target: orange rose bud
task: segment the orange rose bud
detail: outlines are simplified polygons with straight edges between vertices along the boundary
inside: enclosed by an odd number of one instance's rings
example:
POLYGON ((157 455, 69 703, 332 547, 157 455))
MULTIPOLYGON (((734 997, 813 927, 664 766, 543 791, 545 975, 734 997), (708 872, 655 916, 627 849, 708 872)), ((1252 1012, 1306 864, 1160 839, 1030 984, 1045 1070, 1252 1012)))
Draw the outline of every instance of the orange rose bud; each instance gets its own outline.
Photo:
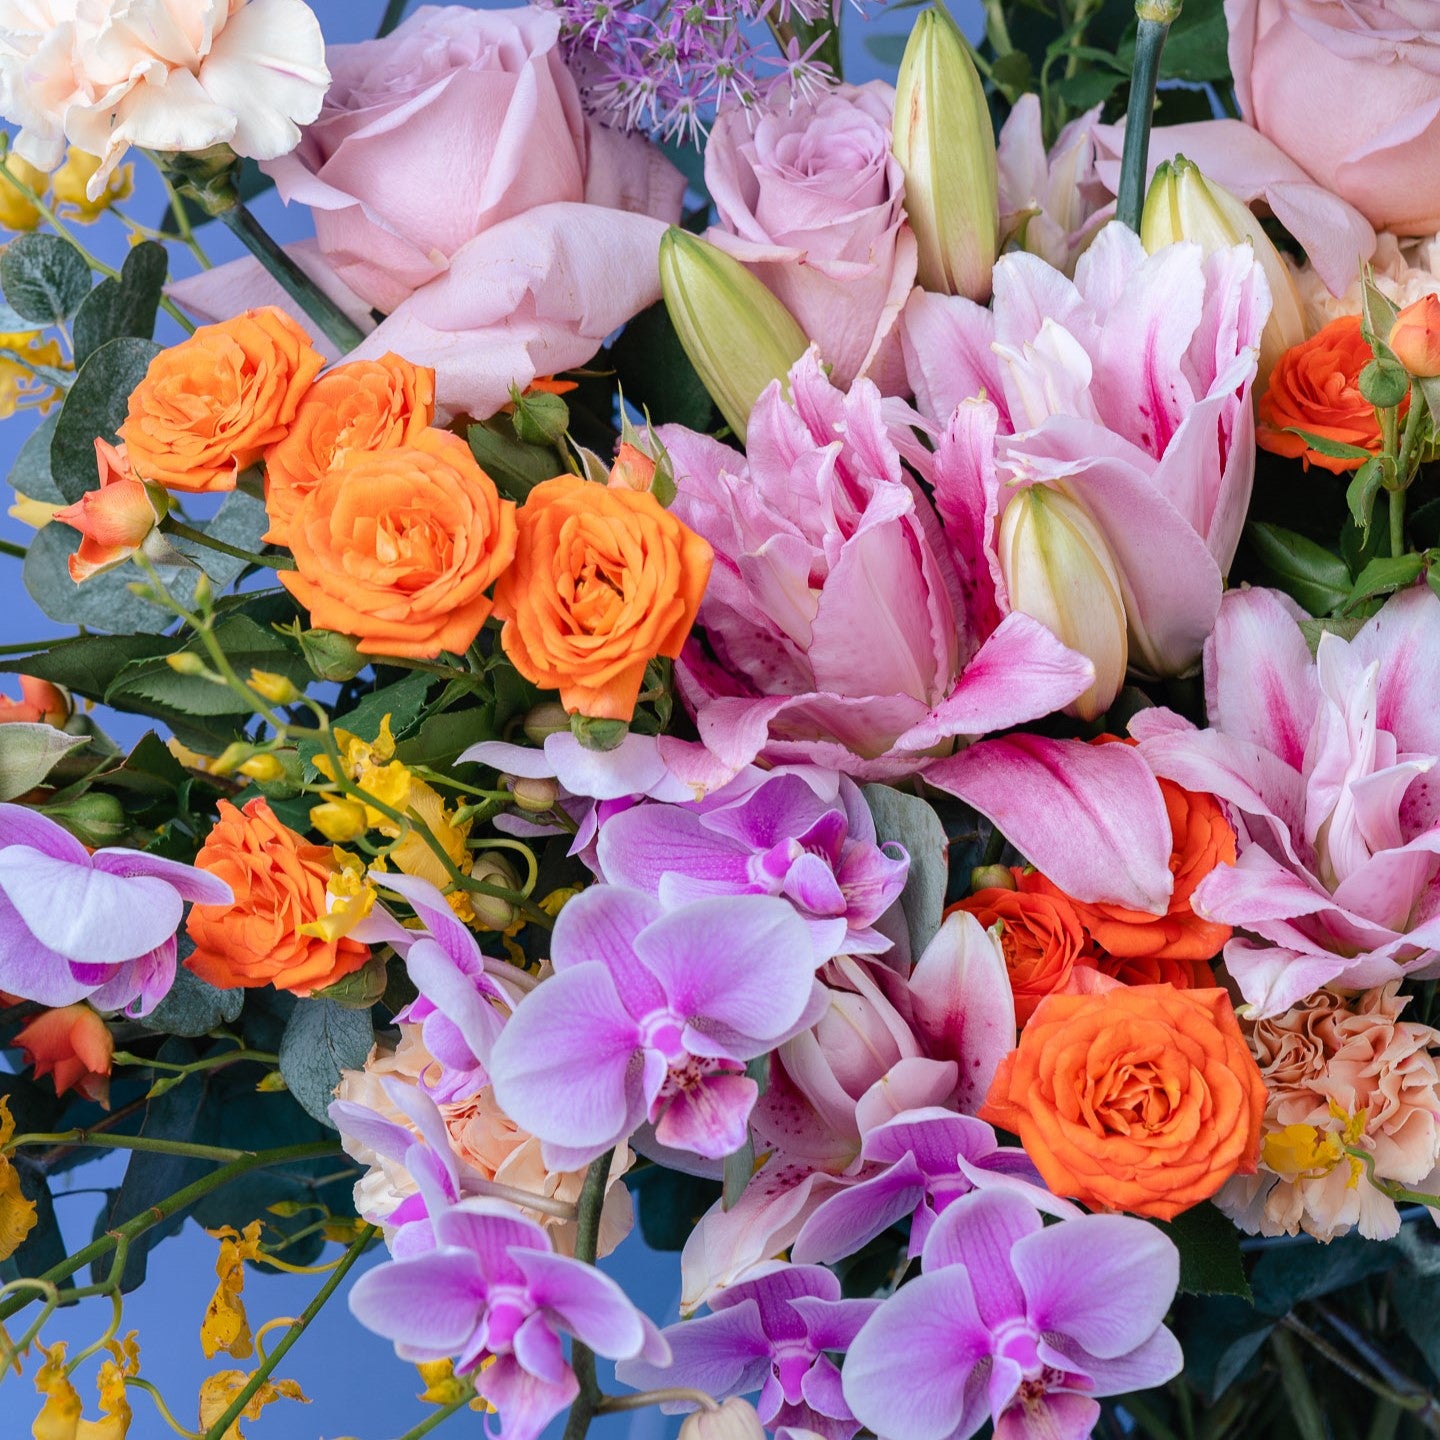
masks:
POLYGON ((66 692, 50 683, 27 675, 19 675, 21 695, 19 701, 0 694, 0 723, 16 722, 49 724, 58 728, 64 725, 72 713, 72 704, 66 692))
POLYGON ((327 885, 337 867, 329 846, 309 844, 279 821, 264 798, 255 798, 239 809, 225 800, 218 801, 219 816, 194 863, 229 883, 235 897, 232 905, 192 906, 186 929, 196 948, 184 964, 202 979, 220 988, 273 986, 303 996, 331 984, 362 967, 370 957, 368 946, 347 937, 327 940, 301 931, 327 914, 327 885))
POLYGON ((168 501, 132 474, 124 445, 116 447, 97 436, 95 444, 100 486, 83 494, 77 502, 56 511, 52 518, 80 532, 82 539, 77 551, 69 557, 68 566, 71 579, 78 583, 125 563, 139 550, 168 511, 168 501))
POLYGON ((496 587, 495 614, 505 621, 501 645, 519 672, 541 688, 558 690, 566 709, 591 718, 628 721, 633 713, 648 662, 656 656, 677 658, 691 628, 713 564, 712 547, 675 518, 648 492, 609 488, 569 475, 540 483, 530 493, 520 513, 520 534, 515 561, 496 587))
POLYGON ((1424 379, 1440 377, 1440 296, 1427 294, 1404 308, 1398 314, 1388 338, 1389 347, 1401 365, 1413 376, 1424 379))
POLYGON ((266 505, 271 524, 267 539, 272 543, 284 543, 285 530, 304 496, 352 454, 385 450, 413 442, 434 419, 435 374, 432 369, 416 366, 391 352, 377 360, 352 361, 335 367, 320 377, 306 393, 285 436, 266 452, 266 505))
POLYGON ((281 582, 310 612, 312 626, 355 636, 361 653, 429 659, 446 650, 462 655, 492 612, 486 591, 515 555, 517 527, 514 503, 501 499, 493 482, 478 465, 465 442, 450 432, 427 428, 407 444, 381 451, 352 453, 303 497, 285 535, 298 568, 280 573, 281 582))
POLYGON ((626 489, 642 492, 651 490, 656 470, 656 462, 642 450, 627 442, 622 442, 618 449, 616 458, 610 470, 607 483, 610 489, 626 489))
POLYGON ((282 310, 267 306, 197 330, 189 338, 157 355, 130 397, 127 417, 120 430, 134 474, 172 490, 190 492, 228 491, 235 487, 240 472, 259 461, 269 447, 279 442, 294 419, 301 400, 325 362, 304 331, 282 310))
POLYGON ((1262 449, 1291 458, 1303 458, 1307 470, 1312 463, 1337 474, 1357 469, 1364 461, 1360 458, 1335 458, 1311 449, 1301 436, 1288 432, 1297 428, 1324 438, 1378 452, 1383 442, 1375 408, 1358 387, 1360 374, 1375 356, 1363 337, 1359 316, 1344 316, 1326 325, 1314 336, 1282 353, 1258 406, 1257 443, 1262 449))
POLYGON ((1168 985, 1118 987, 1103 993, 1053 995, 1043 1000, 995 1076, 979 1117, 1016 1135, 1051 1190, 1099 1210, 1118 1210, 1167 1220, 1214 1194, 1233 1174, 1255 1172, 1267 1092, 1224 989, 1178 990, 1168 985))
POLYGON ((15 1037, 15 1043, 24 1053, 25 1063, 32 1065, 37 1079, 51 1074, 57 1095, 62 1095, 73 1088, 86 1098, 108 1108, 109 1084, 114 1046, 113 1036, 101 1016, 87 1004, 78 1003, 43 1012, 24 1026, 15 1037))
POLYGON ((1022 871, 1013 871, 1017 889, 996 887, 981 890, 946 911, 964 910, 974 915, 987 930, 1001 923, 1000 939, 1015 1002, 1017 1024, 1025 1025, 1045 996, 1066 990, 1076 966, 1094 968, 1095 962, 1072 901, 1053 887, 1047 894, 1027 889, 1022 871))

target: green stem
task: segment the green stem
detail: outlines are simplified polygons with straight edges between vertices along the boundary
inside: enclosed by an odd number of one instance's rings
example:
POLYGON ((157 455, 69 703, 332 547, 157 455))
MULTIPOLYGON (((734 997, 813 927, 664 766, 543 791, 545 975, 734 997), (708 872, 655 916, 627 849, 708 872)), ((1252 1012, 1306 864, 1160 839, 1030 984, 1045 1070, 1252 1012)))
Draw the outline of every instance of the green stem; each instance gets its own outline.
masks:
POLYGON ((269 555, 248 551, 219 540, 198 529, 181 522, 170 515, 162 521, 159 528, 162 532, 254 565, 279 570, 292 570, 296 567, 293 558, 285 555, 269 555))
MULTIPOLYGON (((578 1213, 574 1257, 585 1263, 594 1264, 596 1260, 600 1222, 614 1152, 613 1148, 594 1161, 588 1169, 577 1205, 578 1213)), ((605 1399, 598 1387, 594 1352, 578 1340, 572 1340, 571 1365, 579 1385, 579 1393, 571 1408, 561 1440, 583 1440, 591 1421, 605 1399)))
POLYGON ((1399 557, 1406 552, 1404 530, 1405 492, 1402 488, 1389 491, 1388 512, 1389 522, 1390 550, 1392 557, 1399 557))
POLYGON ((364 334, 335 303, 319 289, 259 223, 237 197, 234 203, 218 212, 218 217, 246 246, 260 263, 321 330, 342 354, 355 349, 364 339, 364 334))
POLYGON ((227 1408, 205 1433, 204 1440, 221 1440, 235 1421, 239 1419, 247 1404, 325 1305, 377 1233, 377 1227, 369 1224, 348 1250, 303 1312, 289 1327, 278 1343, 267 1353, 242 1389, 236 1394, 227 1408))
POLYGON ((668 1403, 689 1403, 705 1410, 715 1410, 719 1408, 714 1398, 706 1392, 688 1387, 671 1387, 618 1396, 604 1396, 597 1404, 597 1412, 606 1414, 635 1410, 668 1403))
POLYGON ((1423 429, 1422 422, 1427 409, 1424 391, 1417 385, 1412 385, 1410 406, 1401 440, 1397 468, 1397 481, 1402 488, 1407 488, 1412 481, 1417 458, 1414 452, 1423 429))
POLYGON ((138 1376, 125 1376, 125 1386, 145 1391, 150 1396, 165 1423, 177 1434, 192 1440, 202 1440, 198 1433, 187 1428, 178 1421, 170 1410, 160 1390, 150 1382, 138 1376))
POLYGON ((14 1138, 6 1149, 39 1146, 54 1146, 108 1148, 168 1154, 224 1162, 233 1162, 257 1153, 241 1149, 217 1147, 138 1135, 117 1135, 94 1133, 79 1128, 65 1132, 24 1134, 14 1138))
MULTIPOLYGON (((128 1221, 103 1235, 45 1272, 39 1279, 51 1285, 56 1285, 121 1245, 126 1245, 155 1226, 164 1223, 201 1199, 235 1179, 260 1169, 339 1154, 339 1142, 323 1141, 254 1152, 204 1176, 128 1221)), ((0 1302, 0 1324, 29 1303, 29 1297, 15 1296, 0 1302)))
POLYGON ((376 33, 376 38, 383 38, 392 32, 399 24, 409 4, 409 0, 389 0, 376 33))
MULTIPOLYGON (((1377 1377, 1370 1374, 1322 1336, 1292 1314, 1287 1314, 1280 1322, 1281 1327, 1302 1339, 1317 1352, 1357 1383, 1383 1399, 1413 1413, 1424 1411, 1430 1398, 1426 1393, 1408 1396, 1398 1394, 1377 1377)), ((1281 1338, 1277 1331, 1276 1340, 1281 1338)))
POLYGON ((420 1440, 434 1431, 446 1420, 468 1405, 474 1398, 473 1389, 470 1393, 460 1396, 420 1422, 405 1433, 399 1440, 420 1440))
POLYGON ((0 554, 6 555, 23 560, 28 553, 26 547, 7 541, 0 540, 0 554))
POLYGON ((1168 4, 1139 0, 1136 7, 1138 22, 1117 202, 1117 218, 1138 234, 1140 226, 1148 164, 1148 152, 1161 53, 1171 24, 1180 11, 1181 5, 1175 0, 1168 4))

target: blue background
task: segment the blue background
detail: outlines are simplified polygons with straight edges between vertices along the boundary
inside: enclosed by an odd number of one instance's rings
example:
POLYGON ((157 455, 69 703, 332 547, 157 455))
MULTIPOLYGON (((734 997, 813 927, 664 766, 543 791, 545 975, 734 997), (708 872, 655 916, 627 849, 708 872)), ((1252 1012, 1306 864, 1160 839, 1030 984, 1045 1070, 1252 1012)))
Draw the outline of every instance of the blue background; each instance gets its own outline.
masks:
MULTIPOLYGON (((420 1388, 414 1368, 396 1359, 389 1345, 352 1321, 342 1299, 348 1284, 313 1323, 277 1372, 298 1380, 313 1403, 305 1408, 280 1400, 243 1428, 253 1440, 380 1440, 402 1434, 433 1411, 415 1398, 420 1388)), ((122 1330, 139 1329, 143 1376, 158 1386, 182 1423, 194 1424, 199 1383, 209 1374, 237 1363, 222 1355, 207 1363, 199 1346, 199 1328, 213 1287, 217 1244, 191 1221, 180 1235, 162 1245, 151 1261, 148 1282, 126 1300, 122 1330)), ((678 1255, 650 1252, 636 1232, 605 1265, 644 1310, 662 1325, 676 1319, 679 1293, 678 1255)), ((848 80, 891 77, 900 42, 916 12, 908 8, 862 19, 845 0, 845 67, 848 80)), ((118 1183, 124 1157, 112 1156, 64 1175, 56 1205, 72 1249, 87 1241, 100 1203, 94 1189, 118 1183)), ((0 556, 0 646, 62 634, 37 607, 21 585, 19 562, 0 556)), ((322 1281, 258 1271, 250 1267, 244 1294, 252 1326, 301 1311, 322 1281)), ((370 38, 383 8, 382 0, 310 0, 330 43, 370 38)), ((23 1440, 40 1405, 30 1388, 33 1361, 24 1379, 10 1375, 0 1389, 0 1440, 23 1440)), ((92 1301, 57 1314, 43 1332, 47 1341, 68 1339, 72 1352, 91 1342, 108 1321, 108 1301, 92 1301)), ((601 1440, 655 1440, 674 1433, 679 1423, 652 1410, 605 1418, 591 1431, 601 1440)), ((266 228, 282 242, 310 233, 307 211, 283 207, 272 190, 252 206, 266 228)), ((164 210, 163 192, 144 158, 135 157, 136 194, 123 208, 142 222, 155 223, 164 210)), ((127 248, 120 225, 107 219, 86 231, 85 243, 117 266, 127 248)), ((5 473, 33 424, 30 411, 0 426, 0 474, 5 473)), ((144 1394, 132 1391, 134 1440, 171 1435, 144 1394)), ((148 728, 139 716, 97 714, 97 718, 121 744, 132 743, 148 728)), ((212 262, 220 263, 241 253, 237 242, 218 225, 200 232, 212 262)), ((440 1427, 443 1435, 479 1435, 486 1418, 463 1411, 440 1427)), ((950 7, 978 39, 981 12, 977 0, 950 7)), ((0 535, 24 545, 33 532, 0 512, 0 535)), ((75 1377, 89 1415, 95 1415, 92 1365, 75 1377)), ((195 263, 181 246, 170 247, 174 275, 191 273, 195 263)), ((175 341, 181 332, 162 312, 158 340, 175 341)), ((379 1263, 385 1252, 378 1246, 363 1264, 379 1263)), ((15 694, 12 677, 0 684, 15 694)))

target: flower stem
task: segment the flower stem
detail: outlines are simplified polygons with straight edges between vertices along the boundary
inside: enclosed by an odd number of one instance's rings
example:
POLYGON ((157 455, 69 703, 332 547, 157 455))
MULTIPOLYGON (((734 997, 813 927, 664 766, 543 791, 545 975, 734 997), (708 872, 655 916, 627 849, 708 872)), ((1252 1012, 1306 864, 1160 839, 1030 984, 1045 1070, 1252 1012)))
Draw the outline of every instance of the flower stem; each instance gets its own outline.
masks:
POLYGON ((160 523, 160 529, 165 533, 256 566, 267 567, 276 570, 293 570, 296 564, 291 557, 284 555, 269 555, 248 551, 219 540, 198 529, 177 520, 170 514, 160 523))
POLYGON ((430 1434, 446 1420, 468 1405, 474 1398, 474 1389, 452 1401, 408 1430, 398 1440, 421 1440, 425 1436, 430 1434))
POLYGON ((1137 0, 1136 10, 1138 22, 1117 202, 1117 218, 1138 234, 1140 228, 1148 163, 1148 152, 1161 55, 1170 26, 1180 13, 1181 0, 1137 0))
MULTIPOLYGON (((600 1222, 614 1152, 613 1148, 590 1164, 578 1201, 577 1229, 574 1254, 577 1260, 594 1265, 597 1253, 600 1222)), ((570 1410, 562 1440, 582 1440, 605 1399, 598 1387, 594 1352, 577 1339, 572 1339, 571 1365, 579 1385, 579 1393, 570 1410)))
POLYGON ((1390 543, 1390 552, 1393 557, 1399 557, 1406 552, 1404 529, 1405 497, 1405 489, 1389 490, 1388 507, 1390 543))
POLYGON ((342 354, 355 349, 364 338, 363 333, 335 303, 317 287, 261 225, 237 197, 234 203, 218 211, 218 217, 246 246, 268 272, 315 323, 342 354))
POLYGON ((80 1128, 64 1132, 26 1134, 15 1137, 6 1148, 10 1150, 34 1146, 55 1146, 109 1148, 167 1154, 224 1162, 232 1162, 251 1156, 257 1152, 135 1135, 117 1135, 93 1133, 80 1128))
POLYGON ((8 541, 0 540, 0 553, 9 556, 23 560, 27 554, 27 548, 8 541))
POLYGON ((623 1395, 602 1397, 596 1407, 598 1412, 606 1414, 634 1410, 667 1403, 688 1403, 705 1410, 715 1410, 719 1408, 714 1398, 704 1391, 686 1387, 671 1387, 623 1395))
POLYGON ((376 33, 377 39, 387 36, 398 26, 409 4, 409 0, 388 0, 386 7, 376 33))
POLYGON ((273 1372, 278 1364, 325 1305, 377 1233, 377 1227, 369 1225, 351 1245, 319 1291, 274 1347, 263 1359, 245 1385, 236 1394, 227 1408, 205 1433, 204 1440, 220 1440, 240 1416, 251 1399, 273 1372))

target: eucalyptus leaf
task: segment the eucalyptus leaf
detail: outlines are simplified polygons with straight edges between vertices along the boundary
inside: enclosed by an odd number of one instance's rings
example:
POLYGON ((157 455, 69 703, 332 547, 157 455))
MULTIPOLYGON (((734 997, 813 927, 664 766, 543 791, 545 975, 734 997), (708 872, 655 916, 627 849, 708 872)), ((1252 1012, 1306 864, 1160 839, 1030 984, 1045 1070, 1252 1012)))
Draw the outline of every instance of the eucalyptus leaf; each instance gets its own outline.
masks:
POLYGON ((94 443, 97 437, 114 442, 126 416, 131 392, 142 379, 160 347, 145 339, 123 337, 108 341, 89 356, 80 368, 60 410, 51 448, 51 469, 55 485, 67 502, 73 502, 99 484, 94 443))
POLYGON ((58 412, 43 419, 27 437, 17 453, 7 481, 16 493, 43 503, 61 505, 68 502, 56 486, 51 473, 50 450, 58 418, 58 412))
POLYGON ((0 726, 0 801, 9 802, 41 784, 59 760, 72 751, 87 744, 89 736, 68 734, 46 723, 11 722, 0 726))
POLYGON ((9 307, 31 325, 48 325, 63 321, 73 314, 90 292, 92 273, 89 265, 69 242, 57 235, 43 233, 21 234, 8 243, 0 254, 0 284, 9 307))
POLYGON ((314 997, 297 1001, 279 1045, 279 1069, 292 1095, 311 1116, 332 1128, 328 1110, 343 1070, 362 1068, 373 1043, 373 1030, 368 1012, 344 1007, 328 999, 314 997))
MULTIPOLYGON (((240 989, 222 989, 212 986, 181 965, 170 990, 155 1008, 138 1022, 147 1029, 161 1033, 189 1037, 205 1035, 220 1026, 232 1023, 240 1016, 245 992, 240 989)), ((182 946, 188 942, 182 937, 182 946)))
MULTIPOLYGON (((59 623, 131 636, 138 632, 155 635, 176 622, 173 613, 129 591, 129 585, 145 578, 133 565, 123 565, 77 584, 69 575, 68 560, 81 543, 79 533, 60 523, 51 523, 37 532, 29 545, 22 573, 24 586, 45 614, 59 623)), ((199 572, 162 566, 158 569, 173 597, 188 604, 199 572)))
POLYGON ((75 358, 79 364, 110 340, 122 337, 148 339, 152 337, 168 268, 168 257, 164 246, 153 241, 142 241, 126 254, 119 281, 106 276, 87 296, 76 313, 73 330, 75 358))
MULTIPOLYGON (((258 552, 263 548, 263 538, 270 525, 263 501, 240 490, 235 490, 228 495, 214 516, 207 522, 194 524, 194 528, 224 543, 243 550, 258 552)), ((238 579, 248 566, 245 560, 225 554, 201 543, 176 536, 166 536, 174 550, 194 561, 208 575, 216 589, 224 589, 238 579)))
POLYGON ((910 859, 909 873, 899 902, 905 917, 913 958, 918 959, 940 928, 948 879, 946 833, 935 811, 926 801, 882 784, 865 785, 863 795, 875 820, 877 839, 882 846, 893 842, 903 847, 910 859))

